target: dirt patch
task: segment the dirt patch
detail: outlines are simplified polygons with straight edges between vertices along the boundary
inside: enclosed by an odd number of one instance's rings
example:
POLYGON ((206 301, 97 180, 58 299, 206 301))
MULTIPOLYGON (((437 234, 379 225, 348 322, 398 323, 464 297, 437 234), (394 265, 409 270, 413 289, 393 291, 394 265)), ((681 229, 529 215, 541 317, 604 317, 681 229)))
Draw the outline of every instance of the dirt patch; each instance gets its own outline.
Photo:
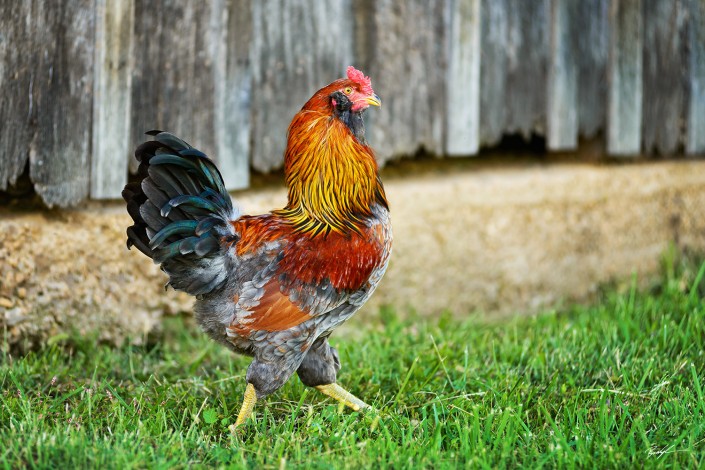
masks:
MULTIPOLYGON (((531 312, 560 302, 585 299, 603 283, 628 278, 635 272, 645 279, 658 271, 661 256, 671 243, 688 250, 705 251, 705 161, 624 165, 514 163, 510 165, 456 164, 452 173, 429 169, 408 174, 391 170, 385 180, 392 211, 395 241, 390 267, 376 294, 360 315, 372 315, 380 304, 390 304, 400 311, 432 316, 446 310, 460 316, 479 311, 489 315, 531 312)), ((118 344, 127 338, 138 343, 159 324, 162 314, 190 310, 192 301, 188 296, 163 288, 167 277, 137 250, 126 250, 124 232, 130 220, 120 203, 94 204, 82 211, 6 212, 0 214, 0 331, 6 331, 6 345, 33 347, 59 335, 93 335, 99 340, 118 344)), ((260 213, 285 203, 284 189, 264 189, 235 193, 235 198, 246 213, 260 213)))

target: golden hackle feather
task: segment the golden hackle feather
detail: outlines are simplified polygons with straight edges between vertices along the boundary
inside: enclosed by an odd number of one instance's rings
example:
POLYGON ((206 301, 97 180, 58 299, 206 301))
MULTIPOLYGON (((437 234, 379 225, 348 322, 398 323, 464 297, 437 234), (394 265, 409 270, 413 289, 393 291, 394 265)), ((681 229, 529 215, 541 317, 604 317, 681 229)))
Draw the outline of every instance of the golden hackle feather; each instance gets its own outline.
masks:
POLYGON ((372 150, 366 145, 357 140, 346 125, 332 115, 330 107, 321 104, 322 110, 305 108, 295 116, 289 130, 289 139, 285 157, 285 169, 289 198, 287 207, 275 212, 291 222, 297 231, 315 234, 328 233, 332 230, 341 233, 358 232, 363 220, 371 215, 371 207, 375 202, 388 207, 383 188, 377 174, 378 168, 372 150))

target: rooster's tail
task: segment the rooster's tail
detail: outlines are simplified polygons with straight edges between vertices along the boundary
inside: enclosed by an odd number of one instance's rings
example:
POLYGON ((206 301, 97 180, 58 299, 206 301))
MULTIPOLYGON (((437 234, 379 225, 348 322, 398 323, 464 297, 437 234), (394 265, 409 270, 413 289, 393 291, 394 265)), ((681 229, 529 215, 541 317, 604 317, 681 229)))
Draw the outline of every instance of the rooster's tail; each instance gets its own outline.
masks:
POLYGON ((155 136, 155 140, 146 142, 137 148, 135 155, 139 161, 138 180, 127 184, 122 193, 134 224, 127 229, 127 247, 134 246, 161 266, 170 278, 169 285, 193 295, 205 294, 221 286, 227 277, 228 268, 227 263, 228 255, 221 242, 235 236, 231 222, 238 217, 220 174, 214 163, 204 154, 173 135, 159 130, 146 133, 155 136))

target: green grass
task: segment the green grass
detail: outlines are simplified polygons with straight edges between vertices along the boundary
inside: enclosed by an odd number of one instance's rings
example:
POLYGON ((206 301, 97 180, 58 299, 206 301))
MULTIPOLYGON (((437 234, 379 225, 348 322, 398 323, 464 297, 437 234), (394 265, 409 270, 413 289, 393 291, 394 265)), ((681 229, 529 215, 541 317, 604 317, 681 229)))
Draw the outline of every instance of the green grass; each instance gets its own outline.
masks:
POLYGON ((9 468, 25 467, 164 468, 180 467, 323 468, 449 468, 468 464, 474 467, 695 467, 705 467, 705 304, 703 298, 705 264, 701 269, 668 274, 658 286, 641 292, 632 287, 611 289, 597 304, 496 324, 473 320, 400 320, 388 310, 373 321, 352 320, 363 332, 352 338, 333 337, 344 365, 338 380, 379 410, 379 414, 342 411, 327 398, 302 386, 296 377, 256 409, 255 420, 234 436, 229 431, 242 397, 247 359, 236 357, 206 339, 186 318, 171 319, 157 346, 112 349, 85 341, 66 346, 54 345, 25 357, 0 356, 0 465, 9 468))

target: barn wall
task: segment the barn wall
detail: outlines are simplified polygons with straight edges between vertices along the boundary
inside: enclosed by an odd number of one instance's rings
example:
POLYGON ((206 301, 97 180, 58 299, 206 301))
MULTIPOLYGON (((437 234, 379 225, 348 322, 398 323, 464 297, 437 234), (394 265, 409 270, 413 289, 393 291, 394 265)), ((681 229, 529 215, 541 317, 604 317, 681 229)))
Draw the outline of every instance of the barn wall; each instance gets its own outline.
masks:
POLYGON ((369 74, 385 106, 368 114, 369 138, 381 162, 413 154, 421 148, 439 155, 469 156, 511 134, 545 137, 548 151, 575 150, 580 138, 605 134, 607 154, 631 157, 705 154, 705 54, 703 50, 705 8, 701 0, 360 0, 313 1, 309 0, 211 0, 198 3, 181 0, 68 0, 59 2, 20 0, 0 4, 0 192, 14 184, 26 168, 36 191, 48 205, 66 207, 92 199, 117 198, 134 164, 129 155, 146 130, 160 128, 177 133, 218 161, 229 189, 247 187, 249 168, 265 172, 281 167, 287 126, 294 113, 315 90, 340 76, 351 63, 369 74))

